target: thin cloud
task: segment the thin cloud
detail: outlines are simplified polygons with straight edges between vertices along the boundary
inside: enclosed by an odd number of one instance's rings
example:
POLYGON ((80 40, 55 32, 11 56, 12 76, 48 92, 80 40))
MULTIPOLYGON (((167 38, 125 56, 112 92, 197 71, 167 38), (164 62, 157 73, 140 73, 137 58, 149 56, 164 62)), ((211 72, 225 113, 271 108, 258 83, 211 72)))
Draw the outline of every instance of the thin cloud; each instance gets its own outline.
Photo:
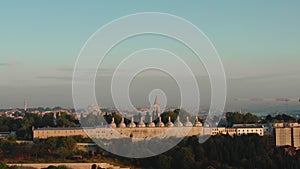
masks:
POLYGON ((281 78, 287 78, 296 77, 300 77, 300 72, 280 72, 276 73, 268 74, 264 74, 249 76, 236 77, 232 77, 229 79, 236 80, 265 80, 281 78))
MULTIPOLYGON (((58 81, 59 80, 68 82, 72 82, 73 81, 73 77, 71 76, 37 76, 36 78, 40 79, 49 80, 54 80, 58 81)), ((81 78, 76 78, 76 81, 81 82, 86 82, 88 79, 84 77, 79 77, 81 78)))
MULTIPOLYGON (((74 72, 72 71, 74 71, 74 68, 66 67, 62 68, 57 69, 60 71, 74 72)), ((98 71, 111 71, 115 69, 109 68, 99 68, 98 71)), ((95 71, 95 69, 87 68, 85 69, 78 69, 76 70, 85 71, 95 71)))
POLYGON ((12 66, 16 63, 11 62, 0 62, 0 67, 12 66))
POLYGON ((39 76, 36 78, 41 79, 45 79, 54 80, 58 80, 71 81, 72 79, 72 77, 66 77, 52 76, 39 76))
MULTIPOLYGON (((98 68, 97 71, 97 77, 108 76, 112 76, 115 70, 114 68, 98 68)), ((59 71, 64 72, 73 73, 74 69, 69 67, 65 67, 67 68, 62 68, 56 69, 59 71)), ((95 69, 91 69, 87 68, 85 69, 77 69, 78 72, 93 73, 95 73, 95 69)), ((124 69, 120 70, 121 69, 117 70, 120 71, 124 73, 130 72, 132 70, 128 69, 124 69)))
POLYGON ((75 69, 72 68, 59 68, 58 71, 71 72, 75 69))

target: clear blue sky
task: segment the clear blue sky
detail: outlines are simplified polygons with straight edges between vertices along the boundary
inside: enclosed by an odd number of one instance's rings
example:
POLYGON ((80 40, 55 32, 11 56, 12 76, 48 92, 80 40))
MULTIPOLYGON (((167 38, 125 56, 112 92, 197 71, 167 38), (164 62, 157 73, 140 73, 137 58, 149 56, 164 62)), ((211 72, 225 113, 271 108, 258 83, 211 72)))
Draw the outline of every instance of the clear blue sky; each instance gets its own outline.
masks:
POLYGON ((299 20, 300 14, 300 2, 296 0, 286 1, 264 1, 256 0, 244 2, 240 1, 150 1, 75 1, 71 0, 35 1, 31 0, 25 1, 8 0, 0 2, 0 94, 0 108, 22 106, 23 98, 27 98, 32 106, 50 106, 59 105, 72 107, 71 90, 71 82, 72 70, 79 51, 89 36, 102 26, 114 19, 130 14, 140 12, 162 12, 176 15, 188 20, 200 28, 210 39, 217 49, 224 64, 229 84, 228 92, 230 97, 299 97, 300 83, 299 79, 300 69, 299 65, 300 61, 300 24, 299 20), (245 92, 245 85, 249 86, 245 92))

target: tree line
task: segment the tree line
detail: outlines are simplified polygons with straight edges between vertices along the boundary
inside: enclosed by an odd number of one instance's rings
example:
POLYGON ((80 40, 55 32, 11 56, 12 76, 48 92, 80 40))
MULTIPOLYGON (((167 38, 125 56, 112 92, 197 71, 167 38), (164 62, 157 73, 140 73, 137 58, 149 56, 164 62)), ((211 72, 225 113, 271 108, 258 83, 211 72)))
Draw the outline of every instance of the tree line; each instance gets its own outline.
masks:
MULTIPOLYGON (((98 156, 97 160, 106 159, 116 160, 122 164, 134 166, 138 168, 154 169, 171 169, 175 168, 188 169, 206 168, 213 169, 262 169, 266 168, 279 169, 281 168, 296 169, 300 166, 300 151, 298 150, 294 156, 287 153, 284 148, 279 147, 277 148, 272 145, 270 138, 266 136, 262 137, 255 134, 238 136, 220 135, 210 137, 205 143, 200 144, 196 136, 184 138, 180 143, 165 153, 152 157, 140 159, 130 159, 112 154, 99 147, 94 153, 104 155, 99 158, 98 156)), ((68 162, 69 157, 73 155, 82 155, 86 159, 90 159, 95 158, 90 153, 81 151, 76 148, 76 143, 79 142, 78 138, 70 137, 57 137, 40 140, 35 140, 35 144, 31 145, 27 143, 18 144, 12 140, 0 140, 0 160, 6 162, 27 162, 68 162)))
POLYGON ((267 136, 261 137, 255 134, 251 135, 236 136, 232 137, 228 135, 221 135, 213 136, 204 143, 200 145, 196 136, 187 138, 182 141, 176 146, 170 150, 160 155, 144 159, 130 159, 135 165, 148 169, 175 169, 173 168, 190 169, 204 168, 215 169, 263 169, 267 168, 278 169, 284 168, 289 169, 297 169, 300 165, 300 151, 297 151, 296 156, 291 156, 287 154, 283 148, 274 148, 270 142, 271 141, 267 136))
POLYGON ((44 115, 37 114, 31 113, 26 113, 24 117, 22 118, 15 119, 10 117, 0 116, 0 132, 8 132, 15 131, 17 139, 26 140, 32 140, 32 127, 36 128, 51 127, 72 127, 79 126, 79 122, 72 114, 68 114, 64 112, 61 112, 56 114, 56 119, 54 119, 54 114, 52 113, 48 113, 44 115))

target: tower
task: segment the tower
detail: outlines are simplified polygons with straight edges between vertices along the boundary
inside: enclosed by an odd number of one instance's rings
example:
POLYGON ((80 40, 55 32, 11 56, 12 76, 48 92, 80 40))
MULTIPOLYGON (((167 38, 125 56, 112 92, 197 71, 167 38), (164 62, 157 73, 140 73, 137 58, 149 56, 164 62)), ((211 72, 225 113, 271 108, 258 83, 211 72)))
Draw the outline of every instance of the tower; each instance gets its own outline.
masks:
POLYGON ((24 112, 28 111, 27 110, 27 102, 25 98, 24 100, 24 112))
POLYGON ((55 127, 57 124, 57 116, 55 111, 53 114, 53 123, 55 127))
POLYGON ((154 119, 158 118, 160 115, 160 105, 159 100, 157 95, 155 98, 155 101, 153 107, 153 113, 152 114, 154 115, 152 115, 154 119))

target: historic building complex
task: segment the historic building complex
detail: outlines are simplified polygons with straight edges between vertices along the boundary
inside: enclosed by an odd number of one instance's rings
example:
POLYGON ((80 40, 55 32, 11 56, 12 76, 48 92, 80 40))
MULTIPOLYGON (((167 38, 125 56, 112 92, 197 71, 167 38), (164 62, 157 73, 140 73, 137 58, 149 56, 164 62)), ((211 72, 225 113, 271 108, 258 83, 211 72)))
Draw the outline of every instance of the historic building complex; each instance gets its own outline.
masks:
POLYGON ((196 116, 194 123, 190 121, 188 116, 183 123, 177 116, 177 120, 173 123, 170 116, 167 123, 163 123, 160 115, 161 111, 160 104, 157 96, 153 105, 153 111, 148 123, 145 124, 142 117, 138 123, 134 122, 133 116, 130 123, 126 125, 124 122, 124 117, 122 117, 121 122, 118 124, 115 123, 114 117, 109 125, 105 125, 92 127, 60 128, 43 128, 33 129, 33 138, 44 139, 49 137, 68 136, 78 136, 95 138, 106 139, 130 138, 141 139, 161 138, 174 137, 180 137, 198 135, 215 135, 219 134, 240 135, 245 134, 256 133, 263 137, 264 131, 263 127, 249 127, 243 126, 240 128, 211 127, 203 127, 203 125, 196 116), (155 124, 151 118, 159 119, 155 124))
POLYGON ((114 118, 112 118, 111 124, 92 127, 78 127, 56 128, 33 128, 33 139, 45 139, 49 137, 70 136, 78 136, 102 139, 116 139, 123 138, 144 139, 159 138, 192 136, 197 135, 210 135, 227 134, 233 136, 238 136, 250 134, 256 134, 260 136, 269 135, 274 141, 274 146, 292 146, 300 149, 300 125, 296 123, 249 124, 235 124, 231 127, 216 127, 204 126, 198 119, 196 116, 195 121, 191 121, 187 116, 183 123, 178 116, 176 121, 172 122, 170 116, 165 124, 161 118, 161 110, 158 98, 156 96, 153 106, 152 116, 145 123, 142 116, 138 122, 135 122, 133 116, 127 125, 125 124, 123 116, 121 120, 117 125, 114 118), (154 122, 153 118, 157 119, 154 122))

